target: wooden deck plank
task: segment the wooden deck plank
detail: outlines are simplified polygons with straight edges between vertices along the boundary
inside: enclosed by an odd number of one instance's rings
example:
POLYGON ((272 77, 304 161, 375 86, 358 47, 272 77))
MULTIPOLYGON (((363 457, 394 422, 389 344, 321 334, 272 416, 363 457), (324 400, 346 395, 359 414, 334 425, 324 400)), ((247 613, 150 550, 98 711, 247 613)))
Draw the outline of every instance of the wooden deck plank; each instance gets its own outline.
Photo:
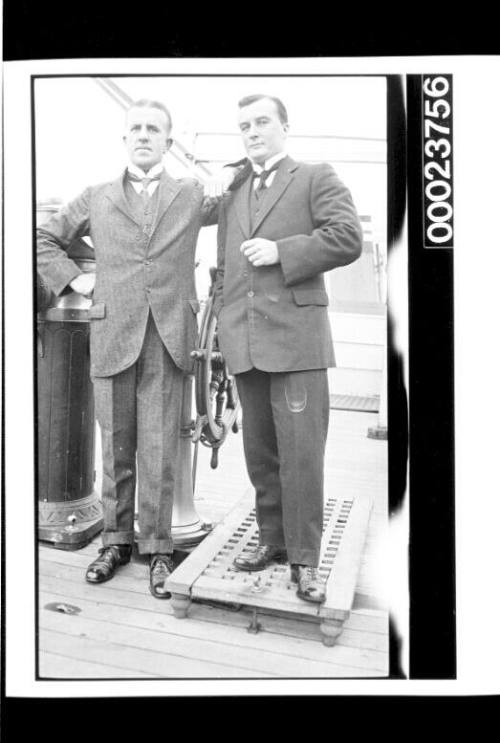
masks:
MULTIPOLYGON (((79 606, 83 617, 113 624, 155 631, 197 640, 208 640, 212 643, 216 643, 223 654, 238 652, 243 648, 255 651, 265 651, 272 656, 281 656, 276 661, 279 666, 289 659, 317 661, 327 664, 346 665, 346 659, 334 648, 327 648, 319 642, 311 642, 309 637, 304 638, 271 635, 267 630, 268 625, 267 617, 259 616, 263 629, 257 636, 249 633, 245 630, 250 623, 250 616, 246 615, 243 622, 226 626, 212 625, 208 634, 206 623, 198 617, 191 617, 190 621, 179 620, 166 613, 155 614, 138 610, 130 610, 123 612, 120 608, 107 605, 104 607, 96 602, 84 601, 79 600, 79 606)), ((351 643, 345 646, 358 650, 373 651, 373 668, 384 670, 387 664, 387 650, 385 637, 376 634, 372 647, 366 647, 361 643, 367 636, 359 632, 350 631, 351 643)), ((61 600, 56 594, 43 593, 43 603, 61 600)), ((354 667, 358 666, 357 654, 352 653, 352 659, 349 664, 354 667)), ((68 622, 75 618, 69 617, 68 622)))
MULTIPOLYGON (((116 580, 103 586, 84 585, 84 593, 80 586, 65 580, 48 578, 44 581, 46 589, 58 595, 60 600, 67 599, 71 603, 78 603, 78 599, 92 601, 109 606, 147 611, 154 613, 163 612, 173 614, 170 602, 166 601, 160 604, 161 609, 158 609, 158 602, 149 595, 127 591, 122 591, 114 586, 116 580)), ((352 612, 345 624, 345 628, 368 635, 375 634, 383 636, 387 634, 387 617, 385 613, 362 610, 352 612)), ((203 616, 209 621, 212 617, 218 622, 239 622, 238 616, 245 617, 241 622, 246 626, 249 621, 246 617, 250 615, 250 610, 233 611, 230 605, 192 602, 190 610, 190 615, 203 616)), ((276 630, 292 636, 298 632, 302 636, 309 636, 317 640, 316 629, 318 624, 314 621, 307 621, 310 617, 303 617, 299 620, 289 615, 269 615, 269 621, 265 610, 258 613, 265 617, 269 625, 273 619, 272 627, 282 625, 282 629, 276 630)))
POLYGON ((136 670, 131 671, 124 667, 107 665, 97 662, 93 662, 80 660, 56 653, 46 652, 41 654, 39 671, 42 678, 46 677, 61 679, 93 679, 97 678, 102 679, 137 678, 154 678, 154 675, 141 672, 136 670))
POLYGON ((120 665, 130 671, 146 672, 158 678, 227 678, 260 677, 269 675, 249 669, 239 669, 220 663, 207 662, 200 659, 194 660, 163 652, 159 649, 151 650, 135 646, 133 636, 125 645, 121 644, 45 628, 40 628, 40 644, 43 651, 62 654, 78 660, 93 660, 101 662, 104 657, 113 665, 120 665))
MULTIPOLYGON (((352 613, 336 648, 324 648, 319 639, 317 625, 307 622, 292 621, 278 617, 258 614, 263 630, 255 637, 260 642, 264 636, 269 637, 273 643, 277 635, 284 637, 288 647, 287 653, 295 651, 297 637, 307 644, 299 649, 302 655, 319 654, 322 658, 342 647, 357 648, 367 651, 376 649, 376 666, 380 675, 385 675, 388 662, 388 654, 385 646, 387 635, 384 631, 383 617, 352 613), (367 631, 366 623, 375 628, 379 633, 367 631)), ((170 602, 159 602, 148 595, 115 589, 104 583, 107 588, 96 595, 96 590, 105 586, 84 586, 85 600, 82 594, 82 586, 56 578, 51 581, 47 578, 47 582, 52 582, 52 599, 65 600, 81 608, 86 600, 97 605, 106 618, 114 608, 125 618, 141 604, 141 615, 155 621, 164 622, 168 616, 179 625, 179 632, 189 632, 191 621, 173 619, 170 602)), ((214 636, 214 630, 231 631, 235 644, 248 643, 253 636, 246 632, 251 617, 249 612, 233 612, 199 604, 193 603, 190 610, 190 617, 203 623, 200 628, 200 636, 214 636)), ((341 665, 332 666, 331 677, 350 676, 356 675, 353 670, 341 665)), ((359 662, 364 666, 366 659, 357 652, 353 667, 360 671, 359 662)), ((41 613, 45 602, 40 601, 41 613)), ((341 660, 337 652, 335 660, 341 660)), ((368 667, 366 676, 372 672, 368 667)), ((104 650, 103 658, 108 656, 104 650)))
MULTIPOLYGON (((248 672, 262 676, 291 677, 330 678, 336 669, 330 663, 301 656, 290 656, 275 652, 272 641, 263 634, 251 649, 244 645, 229 644, 220 637, 216 640, 211 637, 200 639, 192 635, 187 637, 175 632, 175 627, 182 633, 182 625, 188 624, 165 616, 164 623, 170 625, 167 632, 117 624, 107 621, 105 617, 96 620, 80 615, 67 615, 47 611, 40 619, 41 629, 72 636, 77 643, 82 637, 102 644, 103 657, 110 658, 115 647, 120 646, 161 655, 163 669, 168 655, 169 669, 175 667, 175 671, 169 670, 169 674, 188 671, 188 663, 194 664, 191 674, 198 677, 197 662, 203 667, 202 676, 212 666, 209 675, 219 677, 226 675, 232 676, 236 673, 243 676, 248 672), (269 645, 265 650, 257 645, 269 645)), ((335 655, 338 666, 348 666, 380 672, 386 670, 379 667, 380 660, 375 653, 366 651, 356 652, 342 647, 335 655), (358 661, 357 666, 348 660, 358 661)))
MULTIPOLYGON (((119 590, 109 583, 104 586, 85 586, 85 591, 70 581, 48 578, 44 581, 45 587, 44 593, 49 591, 60 601, 65 600, 80 607, 82 601, 93 602, 111 612, 115 607, 125 617, 129 611, 139 610, 152 615, 174 614, 169 601, 159 603, 149 595, 119 590)), ((352 612, 344 628, 353 634, 340 635, 339 644, 351 645, 348 639, 358 634, 361 638, 354 643, 354 647, 378 648, 379 640, 387 637, 387 616, 374 612, 352 612)), ((270 614, 260 611, 259 616, 265 627, 265 631, 319 642, 316 622, 299 620, 294 617, 270 614)), ((245 629, 250 624, 251 610, 232 611, 226 606, 192 602, 189 615, 204 621, 231 626, 236 626, 245 629)), ((40 606, 42 609, 46 602, 41 600, 40 606)))
MULTIPOLYGON (((139 653, 137 657, 120 647, 120 652, 128 666, 103 666, 98 662, 88 661, 89 657, 102 657, 107 651, 107 646, 80 638, 76 645, 70 636, 61 640, 61 633, 55 633, 53 638, 48 637, 46 630, 42 630, 41 636, 45 646, 54 647, 54 652, 42 651, 40 661, 40 678, 45 679, 89 679, 93 680, 108 679, 157 679, 172 678, 193 679, 264 678, 277 681, 286 678, 296 678, 296 676, 287 677, 281 674, 277 676, 269 676, 261 672, 242 671, 233 669, 229 672, 215 674, 212 667, 204 672, 205 663, 198 661, 192 673, 186 672, 186 667, 170 663, 165 671, 161 671, 162 663, 154 665, 156 672, 147 673, 141 670, 144 664, 139 653), (87 660, 76 659, 75 654, 83 655, 87 660)), ((384 678, 387 674, 362 667, 333 666, 329 675, 317 677, 334 679, 349 678, 384 678)), ((299 678, 313 678, 309 676, 299 676, 299 678)))

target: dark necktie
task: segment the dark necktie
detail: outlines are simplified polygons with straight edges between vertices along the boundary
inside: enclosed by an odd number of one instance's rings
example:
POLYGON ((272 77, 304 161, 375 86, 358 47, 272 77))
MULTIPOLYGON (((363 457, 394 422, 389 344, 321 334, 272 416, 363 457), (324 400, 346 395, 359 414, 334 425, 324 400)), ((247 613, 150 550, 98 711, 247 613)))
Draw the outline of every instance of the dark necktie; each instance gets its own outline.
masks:
POLYGON ((254 177, 259 179, 258 185, 256 189, 256 193, 263 191, 267 188, 266 181, 269 175, 273 172, 277 170, 279 166, 281 161, 279 161, 276 163, 267 170, 263 170, 260 174, 254 173, 254 177))

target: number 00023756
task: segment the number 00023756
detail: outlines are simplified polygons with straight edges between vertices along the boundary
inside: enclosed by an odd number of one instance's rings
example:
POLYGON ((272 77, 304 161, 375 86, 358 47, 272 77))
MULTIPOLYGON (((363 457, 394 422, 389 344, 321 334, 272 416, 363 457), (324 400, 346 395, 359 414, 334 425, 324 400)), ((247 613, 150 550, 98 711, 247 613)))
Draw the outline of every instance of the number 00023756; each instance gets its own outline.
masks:
POLYGON ((451 75, 425 76, 423 84, 423 196, 425 243, 426 247, 453 247, 453 217, 452 114, 451 75))

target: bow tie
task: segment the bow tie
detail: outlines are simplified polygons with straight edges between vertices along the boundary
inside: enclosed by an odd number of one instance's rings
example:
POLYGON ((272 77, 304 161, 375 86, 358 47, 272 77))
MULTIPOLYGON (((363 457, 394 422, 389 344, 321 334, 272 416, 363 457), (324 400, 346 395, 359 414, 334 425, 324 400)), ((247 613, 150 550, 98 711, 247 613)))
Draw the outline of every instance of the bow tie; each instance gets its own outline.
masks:
POLYGON ((263 171, 259 174, 254 171, 254 178, 258 178, 259 182, 256 190, 259 191, 266 189, 266 181, 269 175, 273 172, 277 170, 282 160, 280 160, 268 169, 263 171))

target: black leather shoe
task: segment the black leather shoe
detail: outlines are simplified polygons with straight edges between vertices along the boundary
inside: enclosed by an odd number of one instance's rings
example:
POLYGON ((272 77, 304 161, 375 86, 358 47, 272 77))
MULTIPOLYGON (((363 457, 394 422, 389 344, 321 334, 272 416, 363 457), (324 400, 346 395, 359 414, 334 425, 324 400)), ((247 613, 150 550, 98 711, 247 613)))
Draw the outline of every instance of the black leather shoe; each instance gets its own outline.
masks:
POLYGON ((326 598, 325 585, 319 576, 318 569, 313 567, 303 565, 291 564, 291 581, 298 584, 297 595, 302 599, 311 602, 320 603, 324 602, 326 598))
POLYGON ((162 599, 169 599, 171 595, 166 588, 165 583, 174 569, 173 561, 170 554, 161 554, 157 553, 152 555, 150 561, 150 591, 154 597, 162 599))
POLYGON ((130 560, 132 551, 131 545, 112 545, 110 546, 101 548, 98 552, 98 556, 88 567, 86 573, 86 581, 92 583, 101 583, 111 579, 114 575, 118 566, 127 564, 130 560))
POLYGON ((238 570, 251 571, 257 571, 262 570, 272 563, 275 562, 281 563, 286 562, 287 558, 286 550, 282 548, 268 545, 260 545, 246 556, 242 555, 236 557, 233 563, 238 570))

